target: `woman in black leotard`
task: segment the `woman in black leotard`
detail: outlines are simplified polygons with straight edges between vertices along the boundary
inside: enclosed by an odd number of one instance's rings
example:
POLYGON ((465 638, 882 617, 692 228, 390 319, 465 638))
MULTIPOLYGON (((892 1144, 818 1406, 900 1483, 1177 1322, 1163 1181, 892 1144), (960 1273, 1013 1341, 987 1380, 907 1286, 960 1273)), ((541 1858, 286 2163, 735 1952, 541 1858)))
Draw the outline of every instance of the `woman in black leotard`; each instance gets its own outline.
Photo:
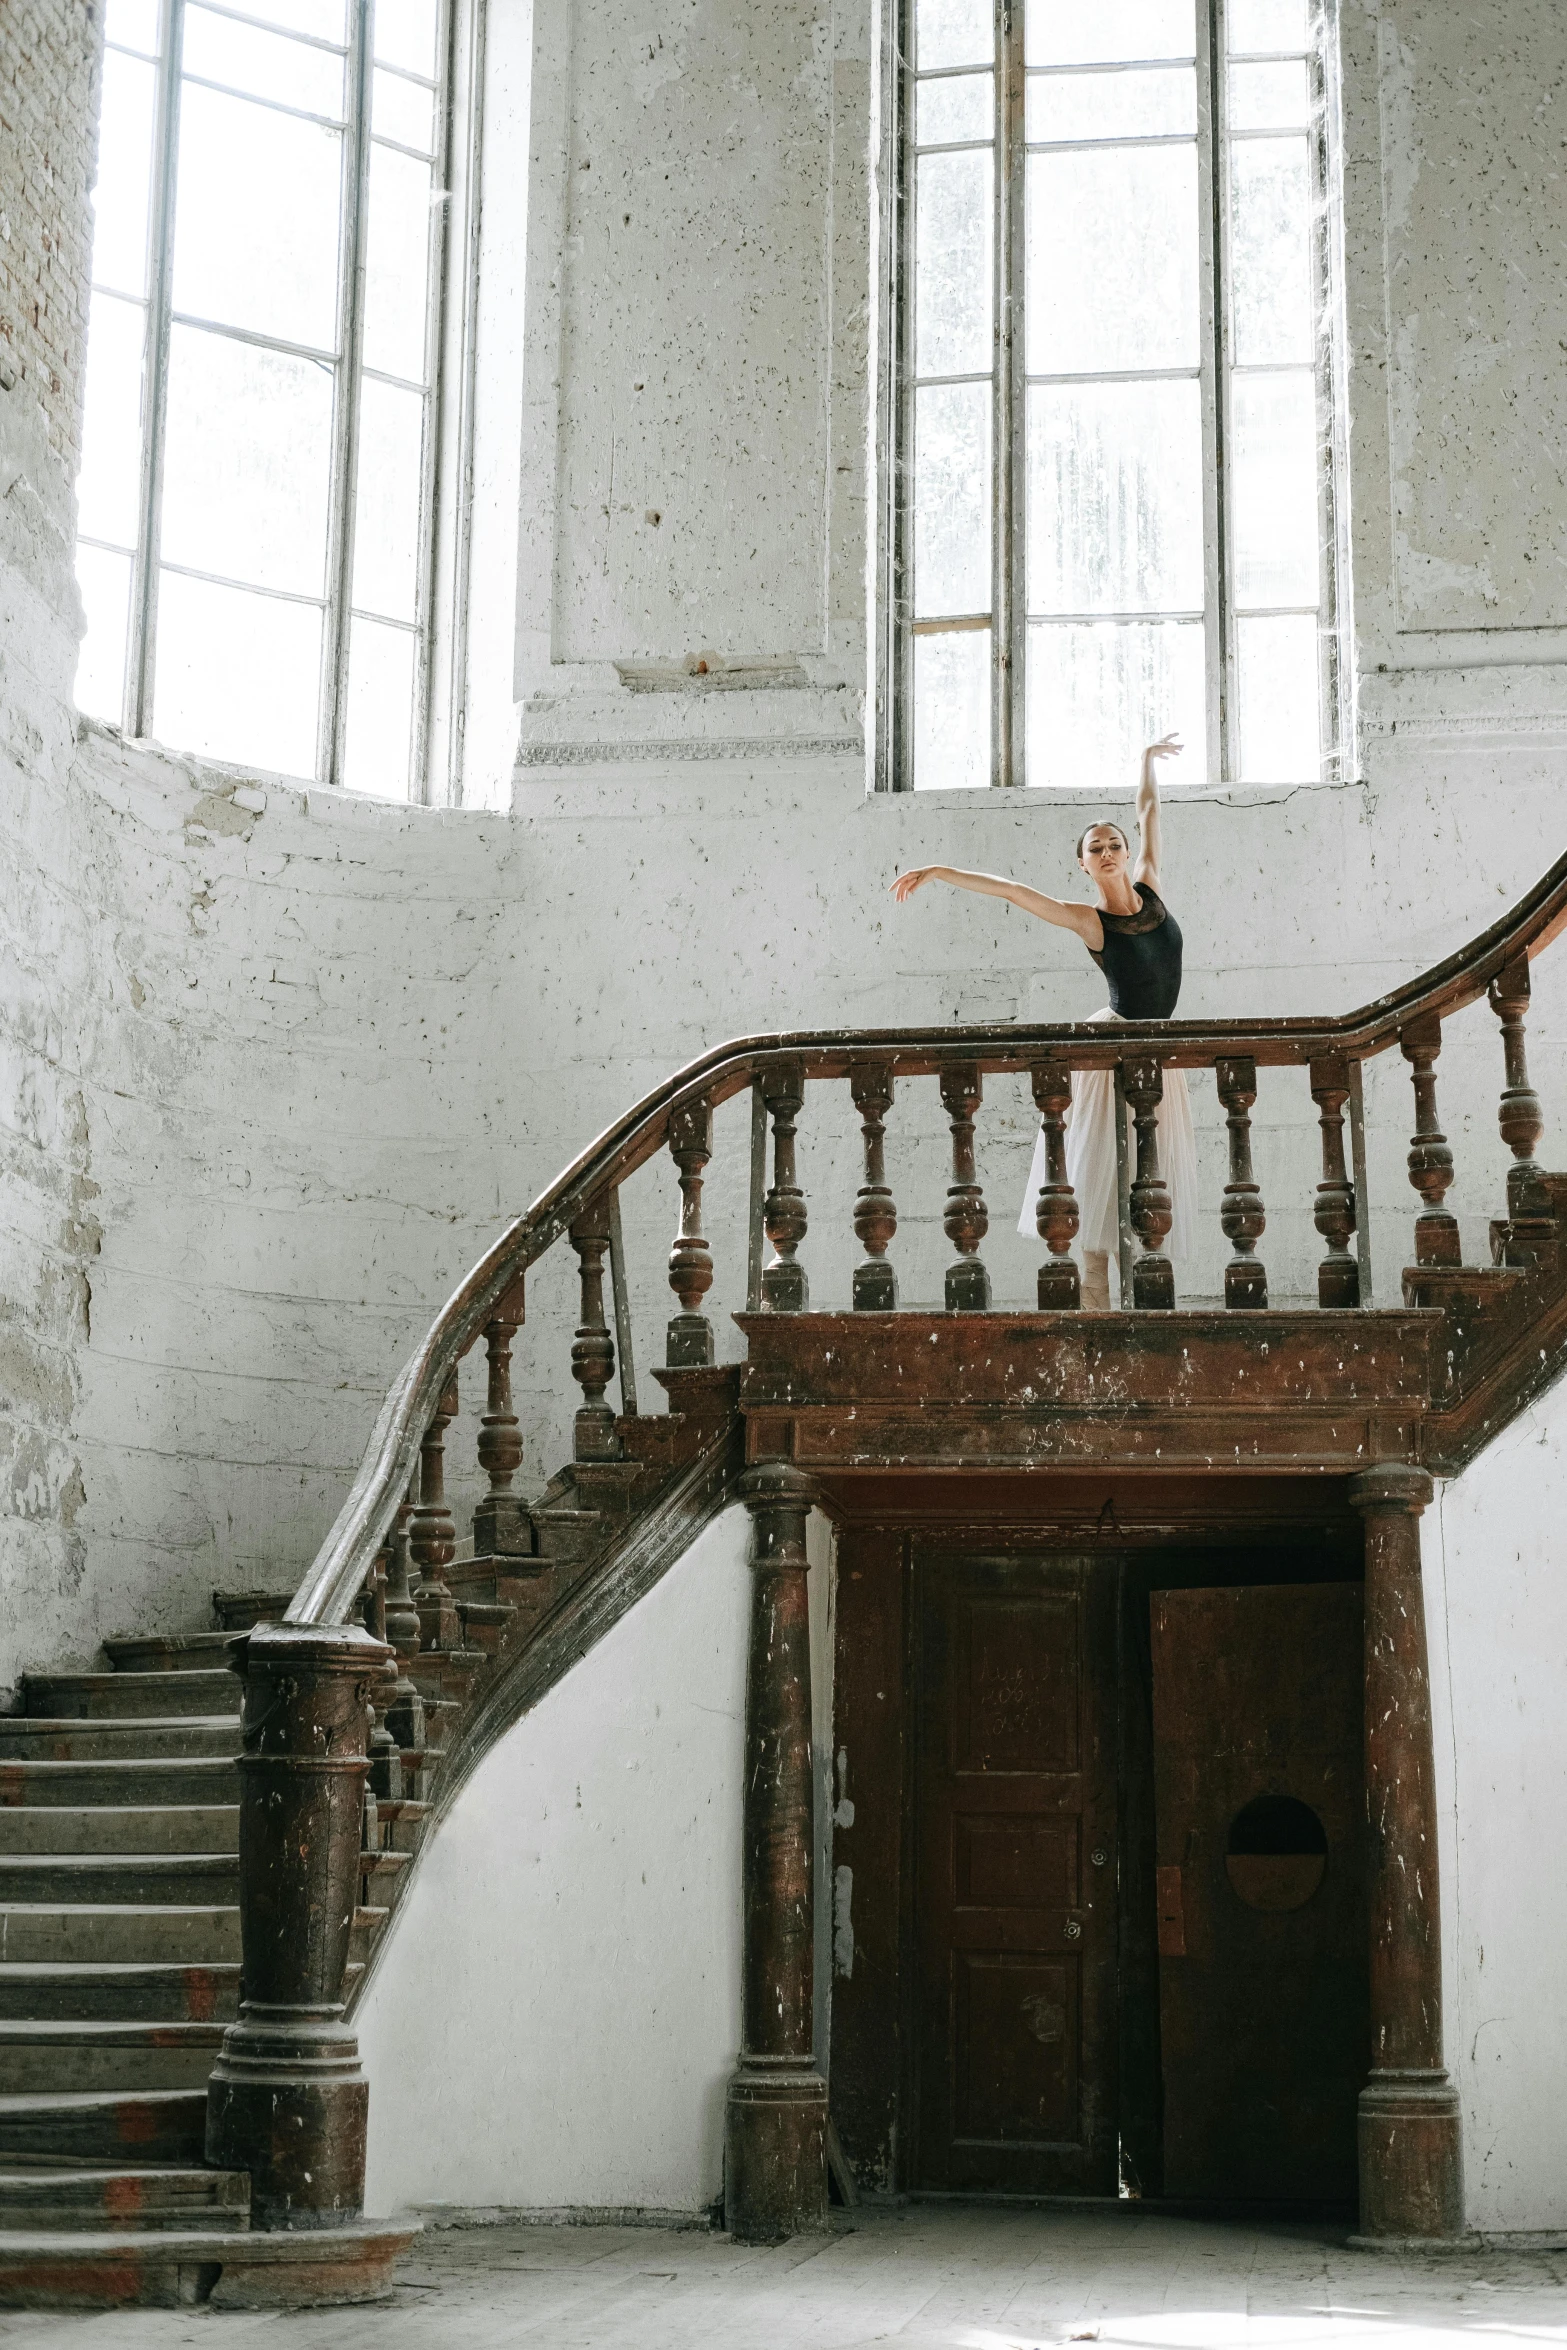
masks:
MULTIPOLYGON (((1173 735, 1146 747, 1142 758, 1136 809, 1140 840, 1135 867, 1126 835, 1114 821, 1091 825, 1078 841, 1078 861, 1095 887, 1094 904, 1060 900, 1002 877, 936 865, 904 871, 890 886, 900 903, 930 879, 1002 899, 1048 922, 1077 932, 1107 980, 1111 1002, 1095 1020, 1171 1018, 1181 985, 1182 936, 1159 891, 1162 842, 1156 764, 1180 752, 1179 740, 1173 735)), ((1109 1071, 1077 1072, 1068 1137, 1068 1171, 1079 1205, 1085 1306, 1109 1308, 1109 1259, 1118 1250, 1113 1078, 1109 1071)), ((1175 1220, 1170 1240, 1172 1256, 1188 1254, 1193 1232, 1196 1182, 1195 1144, 1184 1074, 1166 1070, 1158 1120, 1162 1171, 1170 1189, 1175 1220)), ((1028 1237, 1035 1237, 1034 1204, 1045 1175, 1041 1135, 1018 1228, 1028 1237)))

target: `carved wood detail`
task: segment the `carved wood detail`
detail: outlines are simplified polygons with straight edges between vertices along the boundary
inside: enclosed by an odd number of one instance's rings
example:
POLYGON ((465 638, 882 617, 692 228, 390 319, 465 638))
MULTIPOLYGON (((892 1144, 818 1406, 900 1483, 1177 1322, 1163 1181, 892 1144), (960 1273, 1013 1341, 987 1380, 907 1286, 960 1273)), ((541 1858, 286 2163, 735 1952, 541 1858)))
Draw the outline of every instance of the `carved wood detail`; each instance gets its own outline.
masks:
POLYGON ((712 1324, 702 1310, 702 1301, 714 1281, 714 1261, 701 1227, 704 1171, 711 1157, 711 1107, 704 1099, 680 1105, 670 1116, 669 1149, 677 1167, 681 1193, 681 1220, 669 1260, 669 1282, 681 1309, 668 1325, 667 1363, 670 1368, 710 1366, 715 1358, 712 1324))
POLYGON ((774 1179, 764 1207, 764 1228, 775 1253, 761 1274, 764 1305, 773 1312, 803 1312, 809 1303, 806 1269, 797 1261, 797 1250, 808 1229, 806 1203, 796 1178, 796 1123, 804 1102, 804 1063, 793 1061, 770 1065, 763 1073, 764 1102, 774 1125, 774 1179))
POLYGON ((974 1119, 982 1098, 982 1077, 976 1064, 963 1064, 941 1072, 940 1093, 950 1121, 952 1148, 952 1181, 948 1189, 942 1224, 947 1237, 959 1254, 945 1275, 945 1303, 948 1311, 973 1312, 989 1310, 991 1296, 989 1274, 977 1253, 988 1229, 988 1213, 976 1175, 974 1119))
POLYGON ((1051 1062, 1036 1066, 1031 1074, 1032 1091, 1045 1139, 1045 1178, 1036 1203, 1036 1229, 1050 1252, 1050 1259, 1039 1267, 1036 1296, 1040 1310, 1077 1310, 1082 1302, 1079 1267, 1070 1252, 1080 1224, 1079 1207, 1067 1175, 1065 1132, 1072 1094, 1072 1073, 1067 1063, 1051 1062))
POLYGON ((897 1230, 897 1213, 893 1195, 885 1180, 885 1122, 894 1098, 894 1076, 883 1063, 858 1064, 850 1073, 850 1095, 861 1117, 864 1154, 864 1180, 856 1197, 853 1216, 854 1229, 867 1256, 852 1274, 852 1305, 859 1311, 893 1311, 898 1305, 896 1271, 886 1260, 886 1252, 897 1230))
POLYGON ((1415 1225, 1415 1262, 1418 1267, 1456 1266, 1461 1263, 1460 1235, 1456 1217, 1442 1205, 1454 1175, 1453 1155, 1438 1121, 1435 1068, 1442 1044, 1440 1021, 1433 1016, 1408 1023, 1400 1034, 1400 1049, 1411 1067, 1416 1110, 1416 1127, 1408 1155, 1409 1180, 1424 1203, 1415 1225))
POLYGON ((444 1576, 456 1553, 455 1525, 446 1499, 444 1483, 444 1433, 459 1411, 458 1375, 454 1369, 425 1434, 420 1453, 419 1500, 413 1512, 410 1529, 411 1551, 420 1576, 413 1595, 420 1621, 422 1646, 425 1651, 454 1649, 461 1643, 454 1596, 444 1576))
POLYGON ((1128 1055, 1123 1062, 1125 1095, 1132 1108, 1136 1139, 1136 1168, 1131 1187, 1130 1215, 1142 1252, 1133 1262, 1132 1303, 1137 1310, 1171 1311, 1175 1302, 1173 1265, 1162 1247, 1174 1221, 1172 1203, 1160 1169, 1156 1116, 1163 1091, 1163 1070, 1155 1055, 1128 1055))
POLYGON ((604 1394, 614 1374, 615 1352, 604 1308, 604 1262, 610 1239, 610 1205, 607 1193, 581 1214, 570 1227, 569 1239, 579 1258, 581 1319, 574 1335, 571 1357, 572 1374, 584 1394, 574 1422, 574 1457, 579 1461, 607 1461, 621 1457, 614 1412, 604 1394))
POLYGON ((1360 1305, 1360 1266, 1349 1245, 1356 1228, 1355 1188, 1346 1169, 1344 1111, 1351 1085, 1349 1065, 1343 1058, 1323 1057, 1310 1063, 1310 1088, 1319 1110, 1323 1177, 1317 1188, 1313 1220, 1329 1251, 1318 1268, 1318 1302, 1323 1309, 1353 1309, 1360 1305))
POLYGON ((1227 1116, 1230 1179, 1225 1187, 1220 1222, 1236 1253, 1225 1269, 1225 1304, 1231 1310, 1266 1308, 1268 1300, 1266 1271, 1255 1251, 1266 1222, 1263 1198, 1253 1174, 1250 1113, 1257 1094, 1256 1064, 1250 1057, 1222 1058, 1216 1065, 1217 1090, 1227 1116))

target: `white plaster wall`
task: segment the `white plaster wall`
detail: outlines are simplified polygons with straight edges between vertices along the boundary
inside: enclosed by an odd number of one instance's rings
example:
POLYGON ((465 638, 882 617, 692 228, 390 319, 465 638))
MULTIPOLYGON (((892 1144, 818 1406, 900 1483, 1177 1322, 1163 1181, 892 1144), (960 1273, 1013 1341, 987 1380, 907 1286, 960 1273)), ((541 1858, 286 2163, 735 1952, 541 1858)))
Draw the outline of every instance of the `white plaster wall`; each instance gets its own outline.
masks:
POLYGON ((1563 1736, 1567 1626, 1567 1393, 1558 1385, 1444 1489, 1424 1528, 1438 1772, 1443 1794, 1443 1918, 1447 2055, 1463 2107, 1466 2212, 1471 2226, 1488 2231, 1559 2231, 1567 2226, 1567 2009, 1561 1996, 1560 1955, 1567 1932, 1567 1882, 1560 1863, 1562 1817, 1567 1808, 1567 1740, 1563 1736))

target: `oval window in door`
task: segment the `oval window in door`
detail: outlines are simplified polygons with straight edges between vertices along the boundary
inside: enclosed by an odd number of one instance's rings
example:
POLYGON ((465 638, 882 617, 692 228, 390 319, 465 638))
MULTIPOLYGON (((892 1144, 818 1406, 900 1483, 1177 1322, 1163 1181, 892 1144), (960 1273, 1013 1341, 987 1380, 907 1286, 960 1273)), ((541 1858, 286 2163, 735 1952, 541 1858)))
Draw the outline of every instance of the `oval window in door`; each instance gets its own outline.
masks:
POLYGON ((1249 1907, 1266 1912, 1285 1912, 1303 1907, 1318 1889, 1325 1872, 1328 1844, 1321 1818, 1309 1805, 1291 1796, 1270 1793, 1253 1799, 1234 1816, 1228 1834, 1225 1866, 1234 1891, 1249 1907))

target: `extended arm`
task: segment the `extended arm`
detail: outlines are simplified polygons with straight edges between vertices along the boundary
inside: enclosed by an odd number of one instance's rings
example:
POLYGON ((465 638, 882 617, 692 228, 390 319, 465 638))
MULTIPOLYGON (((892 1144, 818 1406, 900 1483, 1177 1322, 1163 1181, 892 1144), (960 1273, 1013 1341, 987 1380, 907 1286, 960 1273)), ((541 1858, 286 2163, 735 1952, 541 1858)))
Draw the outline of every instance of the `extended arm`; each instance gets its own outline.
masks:
POLYGON ((1142 757, 1136 808, 1136 816, 1140 838, 1139 853, 1132 876, 1135 885, 1146 883, 1159 892, 1162 855, 1161 815, 1156 764, 1160 759, 1179 755, 1182 746, 1176 735, 1172 734, 1145 748, 1142 757))
POLYGON ((1056 899, 1005 877, 939 865, 911 869, 897 876, 890 886, 894 897, 901 904, 927 881, 938 880, 978 894, 999 898, 1049 923, 1074 931, 1094 949, 1102 946, 1103 935, 1098 913, 1093 906, 1056 899))

